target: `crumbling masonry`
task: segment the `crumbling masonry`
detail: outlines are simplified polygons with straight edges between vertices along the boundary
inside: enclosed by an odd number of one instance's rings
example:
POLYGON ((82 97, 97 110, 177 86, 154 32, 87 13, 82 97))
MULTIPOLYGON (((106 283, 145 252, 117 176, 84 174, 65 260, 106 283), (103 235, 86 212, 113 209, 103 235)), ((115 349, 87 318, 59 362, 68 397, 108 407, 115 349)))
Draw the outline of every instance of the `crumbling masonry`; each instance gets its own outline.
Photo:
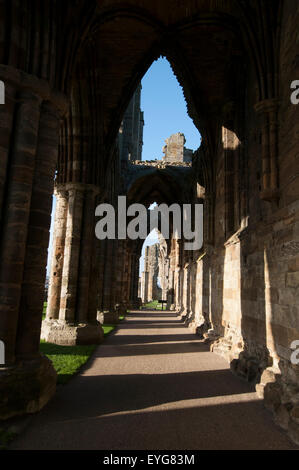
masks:
POLYGON ((154 244, 145 248, 144 265, 144 270, 141 275, 141 288, 140 295, 143 304, 150 302, 154 300, 160 300, 161 298, 160 290, 158 286, 159 262, 159 244, 154 244))

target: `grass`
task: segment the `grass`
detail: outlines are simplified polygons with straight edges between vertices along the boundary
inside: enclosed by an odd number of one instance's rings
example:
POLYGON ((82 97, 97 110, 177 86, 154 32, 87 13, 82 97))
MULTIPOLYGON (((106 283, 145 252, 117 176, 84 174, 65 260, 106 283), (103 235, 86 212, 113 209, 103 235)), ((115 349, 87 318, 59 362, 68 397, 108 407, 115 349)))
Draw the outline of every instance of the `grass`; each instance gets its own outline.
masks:
MULTIPOLYGON (((78 346, 62 346, 50 343, 46 343, 43 339, 40 343, 40 351, 48 357, 52 362, 57 374, 57 384, 66 384, 72 376, 78 372, 91 356, 97 346, 96 345, 78 346)), ((102 325, 104 332, 104 337, 110 334, 118 325, 107 324, 102 325)), ((46 314, 47 302, 44 302, 42 318, 44 321, 46 314)), ((123 315, 118 319, 122 320, 125 318, 123 315)))
MULTIPOLYGON (((48 357, 52 362, 57 374, 57 384, 64 384, 68 382, 72 376, 78 372, 91 356, 97 346, 96 345, 78 346, 63 346, 45 342, 44 340, 41 340, 40 345, 40 351, 48 357)), ((118 325, 108 324, 103 325, 104 337, 105 337, 111 333, 118 325)), ((43 312, 43 318, 44 320, 47 304, 45 301, 43 312)), ((124 320, 124 316, 120 316, 120 320, 124 320)))
POLYGON ((17 435, 17 433, 12 432, 8 430, 0 429, 0 450, 5 450, 9 447, 8 446, 14 439, 17 435))
POLYGON ((80 346, 62 346, 45 342, 44 340, 41 340, 40 347, 41 352, 47 356, 52 362, 55 369, 57 373, 57 384, 64 384, 68 382, 71 377, 79 371, 79 370, 87 361, 96 348, 96 345, 80 346))
POLYGON ((109 324, 105 324, 103 325, 102 325, 104 332, 104 336, 106 336, 113 331, 116 327, 116 325, 109 324))
MULTIPOLYGON (((57 374, 57 383, 62 385, 67 383, 73 375, 75 375, 87 361, 98 345, 78 346, 62 346, 45 342, 44 340, 41 340, 40 345, 40 351, 48 357, 52 362, 57 374)), ((6 450, 10 444, 18 434, 7 428, 0 427, 0 450, 6 450)), ((108 324, 103 325, 103 328, 105 337, 111 333, 118 325, 108 324)), ((45 318, 47 302, 44 302, 43 315, 43 319, 45 318)), ((125 316, 120 316, 120 321, 124 320, 125 316)))
POLYGON ((158 310, 162 310, 162 304, 157 300, 155 300, 150 302, 146 304, 145 303, 145 308, 153 309, 158 310))
POLYGON ((43 309, 42 320, 44 320, 46 316, 47 304, 47 302, 44 302, 43 309))

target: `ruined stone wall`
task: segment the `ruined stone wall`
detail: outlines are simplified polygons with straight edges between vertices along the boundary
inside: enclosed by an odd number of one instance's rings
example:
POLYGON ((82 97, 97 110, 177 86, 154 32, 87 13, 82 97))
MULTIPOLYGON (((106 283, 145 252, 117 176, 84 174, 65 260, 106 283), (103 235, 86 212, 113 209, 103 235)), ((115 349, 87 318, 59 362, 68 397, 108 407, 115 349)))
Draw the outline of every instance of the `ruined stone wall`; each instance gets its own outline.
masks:
POLYGON ((167 300, 168 291, 169 275, 169 258, 167 255, 167 244, 165 240, 161 234, 159 232, 159 255, 158 259, 159 269, 159 277, 161 284, 161 300, 167 300))
POLYGON ((141 84, 139 84, 130 102, 124 115, 122 123, 119 132, 119 151, 121 160, 134 162, 135 161, 141 161, 142 157, 143 137, 144 118, 144 114, 141 110, 141 84))
POLYGON ((159 244, 154 244, 145 248, 144 265, 144 270, 141 276, 141 297, 143 303, 151 302, 153 300, 159 300, 161 296, 161 290, 158 286, 159 260, 160 251, 159 248, 159 244))
POLYGON ((163 148, 164 157, 161 159, 165 162, 170 162, 168 163, 177 162, 184 162, 188 163, 192 162, 193 151, 184 147, 186 141, 185 137, 183 133, 175 133, 165 140, 166 144, 163 148))
MULTIPOLYGON (((280 63, 280 95, 277 125, 274 112, 269 120, 273 134, 277 130, 279 139, 277 164, 279 172, 278 188, 280 197, 268 197, 263 189, 265 185, 265 171, 261 157, 263 153, 263 116, 256 113, 258 97, 254 72, 249 72, 245 116, 245 128, 239 149, 228 155, 223 145, 223 133, 215 161, 215 178, 216 184, 214 221, 215 227, 213 244, 206 243, 202 254, 197 261, 195 306, 189 312, 188 287, 194 268, 190 262, 184 266, 183 313, 194 319, 199 331, 211 339, 220 338, 212 344, 212 350, 224 356, 231 364, 232 370, 250 381, 256 382, 258 393, 265 398, 265 404, 274 412, 276 421, 289 431, 292 438, 298 442, 299 437, 297 424, 299 380, 298 367, 291 363, 291 342, 299 339, 299 301, 297 293, 299 280, 299 250, 298 161, 297 157, 299 136, 296 120, 298 108, 290 103, 290 84, 299 74, 299 63, 293 47, 297 40, 295 23, 299 21, 299 8, 292 2, 285 2, 281 36, 280 63), (246 195, 247 216, 242 218, 243 209, 238 206, 236 200, 241 201, 244 179, 242 172, 242 158, 246 158, 247 166, 246 176, 247 180, 246 195), (238 198, 233 199, 232 189, 237 184, 238 198)), ((271 109, 277 103, 269 102, 266 109, 271 109)))

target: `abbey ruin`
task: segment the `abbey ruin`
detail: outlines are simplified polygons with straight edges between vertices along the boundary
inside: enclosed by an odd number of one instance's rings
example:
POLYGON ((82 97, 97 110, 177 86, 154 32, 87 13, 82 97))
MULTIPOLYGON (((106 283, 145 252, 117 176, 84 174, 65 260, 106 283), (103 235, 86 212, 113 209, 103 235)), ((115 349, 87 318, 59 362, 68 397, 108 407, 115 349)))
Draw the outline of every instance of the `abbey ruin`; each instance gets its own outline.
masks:
MULTIPOLYGON (((5 346, 5 365, 0 365, 0 420, 40 412, 56 393, 56 373, 50 360, 40 353, 40 339, 58 345, 103 345, 103 322, 114 323, 127 312, 135 312, 137 323, 141 299, 145 303, 158 295, 167 301, 168 315, 176 315, 173 328, 179 324, 208 350, 191 352, 195 362, 185 371, 183 399, 198 399, 193 387, 202 390, 197 380, 230 381, 222 363, 210 372, 208 364, 198 379, 195 368, 207 363, 195 359, 212 353, 226 363, 233 375, 254 386, 254 399, 271 411, 272 420, 299 446, 299 366, 292 354, 299 334, 299 106, 291 103, 291 83, 299 77, 299 6, 297 0, 261 0, 191 0, 181 1, 41 0, 33 1, 0 0, 0 81, 5 84, 5 104, 0 104, 0 206, 1 210, 0 263, 0 339, 5 346), (117 206, 117 196, 126 196, 128 204, 200 204, 204 205, 204 243, 201 250, 184 250, 183 241, 172 236, 149 249, 140 284, 139 265, 143 240, 98 240, 95 236, 95 208, 103 202, 117 206), (152 63, 161 56, 167 58, 184 92, 189 115, 203 138, 196 152, 188 150, 183 133, 168 136, 160 160, 142 161, 143 126, 146 121, 140 106, 141 80, 152 63), (42 318, 53 192, 56 198, 52 259, 46 317, 42 318), (160 292, 155 292, 157 276, 160 280, 160 292)), ((101 391, 109 388, 109 401, 120 390, 136 391, 136 402, 141 409, 167 402, 141 403, 143 394, 128 373, 124 386, 120 375, 93 374, 81 376, 91 396, 101 397, 101 391)), ((123 333, 112 367, 140 358, 143 338, 135 343, 131 336, 149 330, 146 316, 131 335, 123 333)), ((181 373, 177 372, 169 387, 154 370, 148 380, 146 367, 134 375, 142 377, 147 387, 156 380, 172 397, 181 373)), ((222 386, 218 394, 207 387, 209 397, 242 395, 222 386)), ((184 356, 164 345, 168 358, 184 356)), ((155 329, 168 321, 155 313, 155 329)), ((113 411, 109 404, 106 409, 95 408, 95 416, 113 411)), ((240 426, 245 398, 233 408, 240 408, 240 426)), ((143 354, 146 363, 152 342, 143 354)), ((127 402, 118 411, 132 410, 127 402)), ((196 437, 192 424, 187 433, 196 437)), ((182 340, 182 352, 188 347, 182 340)), ((101 362, 104 353, 95 358, 101 362)))

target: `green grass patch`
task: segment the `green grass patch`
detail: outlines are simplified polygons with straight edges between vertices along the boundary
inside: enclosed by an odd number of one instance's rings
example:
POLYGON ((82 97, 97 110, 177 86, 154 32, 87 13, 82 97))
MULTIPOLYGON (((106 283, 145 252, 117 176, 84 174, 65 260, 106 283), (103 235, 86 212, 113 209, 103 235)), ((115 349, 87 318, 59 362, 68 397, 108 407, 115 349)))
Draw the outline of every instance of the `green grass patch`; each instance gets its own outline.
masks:
MULTIPOLYGON (((41 340, 40 347, 41 352, 47 356, 52 362, 57 374, 57 384, 66 384, 72 376, 77 373, 80 369, 87 361, 98 345, 74 346, 63 346, 45 342, 44 340, 41 340)), ((104 335, 105 337, 111 333, 116 327, 116 325, 103 325, 104 335)))
POLYGON ((155 301, 150 302, 146 304, 145 303, 145 308, 153 309, 158 310, 162 310, 162 304, 160 304, 158 300, 153 300, 155 301))
POLYGON ((78 346, 64 346, 48 343, 42 340, 41 339, 40 348, 41 352, 47 356, 52 362, 55 369, 57 373, 57 384, 63 384, 67 383, 70 378, 79 371, 79 370, 87 361, 96 348, 96 345, 78 346))
POLYGON ((42 320, 44 320, 46 316, 47 304, 47 302, 44 302, 43 309, 42 320))
POLYGON ((17 435, 16 433, 1 429, 0 430, 0 450, 6 450, 11 442, 12 442, 17 435))
POLYGON ((113 331, 116 327, 116 325, 109 324, 105 324, 103 325, 102 325, 104 332, 104 336, 106 336, 113 331))
MULTIPOLYGON (((41 340, 40 345, 40 351, 48 357, 52 362, 57 374, 57 384, 66 384, 72 376, 77 373, 80 369, 87 361, 94 351, 97 346, 96 345, 78 346, 63 346, 45 342, 44 340, 41 340)), ((118 325, 106 324, 102 325, 105 337, 111 333, 118 325)), ((44 320, 46 315, 47 303, 44 301, 42 319, 44 320)), ((120 316, 120 320, 124 320, 124 316, 120 316)), ((3 440, 1 434, 1 429, 0 432, 0 439, 3 440)))

